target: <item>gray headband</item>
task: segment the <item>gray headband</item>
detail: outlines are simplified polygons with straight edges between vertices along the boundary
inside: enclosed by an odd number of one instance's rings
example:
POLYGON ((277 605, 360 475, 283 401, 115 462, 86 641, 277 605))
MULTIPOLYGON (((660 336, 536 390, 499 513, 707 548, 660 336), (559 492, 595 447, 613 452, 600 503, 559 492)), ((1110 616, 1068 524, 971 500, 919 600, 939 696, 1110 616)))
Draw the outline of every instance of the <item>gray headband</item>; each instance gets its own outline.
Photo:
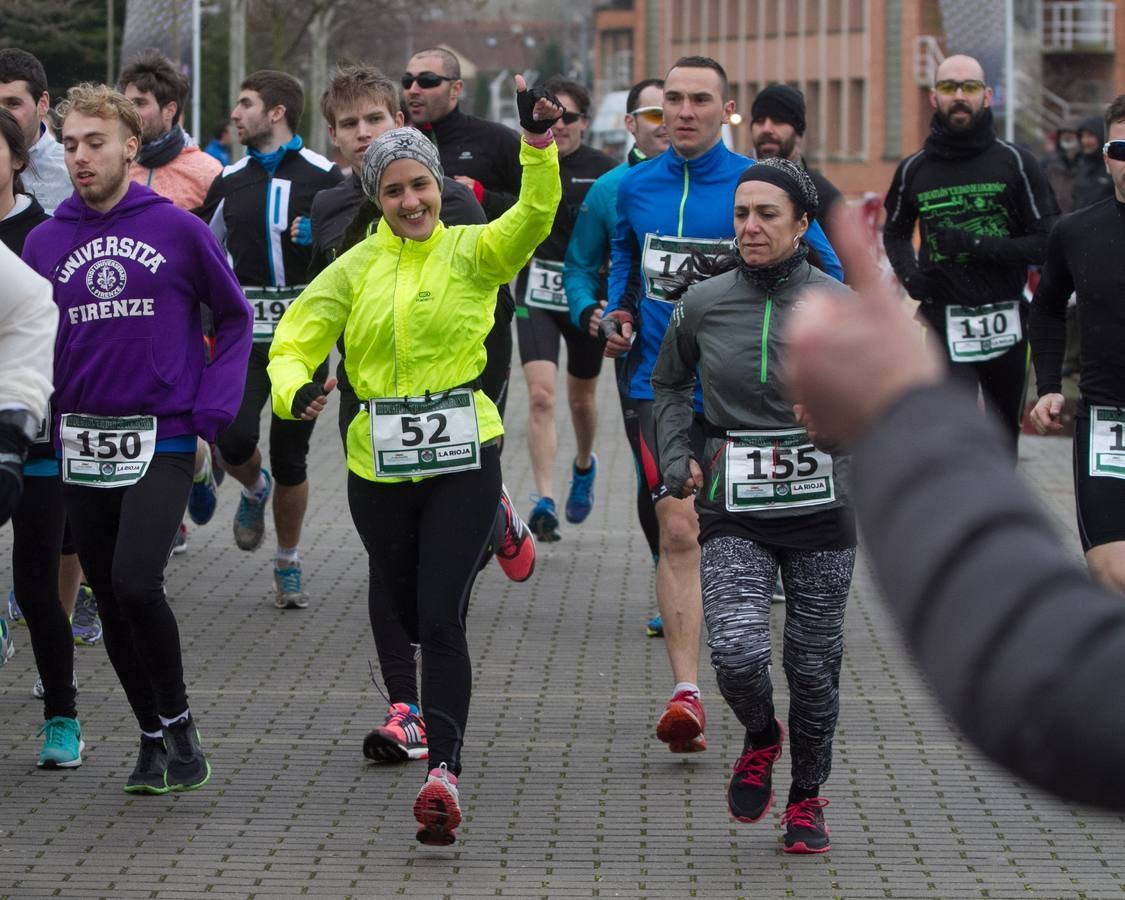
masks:
POLYGON ((774 157, 761 160, 747 169, 739 179, 738 184, 750 181, 764 181, 779 187, 788 194, 799 213, 804 212, 811 217, 815 216, 819 203, 819 197, 814 183, 809 175, 800 167, 788 159, 774 157))
POLYGON ((388 165, 397 160, 410 159, 420 163, 432 173, 440 189, 443 179, 443 172, 437 148, 423 133, 413 127, 401 127, 387 131, 373 142, 366 151, 363 160, 361 176, 362 187, 367 197, 381 209, 378 199, 379 186, 388 165))

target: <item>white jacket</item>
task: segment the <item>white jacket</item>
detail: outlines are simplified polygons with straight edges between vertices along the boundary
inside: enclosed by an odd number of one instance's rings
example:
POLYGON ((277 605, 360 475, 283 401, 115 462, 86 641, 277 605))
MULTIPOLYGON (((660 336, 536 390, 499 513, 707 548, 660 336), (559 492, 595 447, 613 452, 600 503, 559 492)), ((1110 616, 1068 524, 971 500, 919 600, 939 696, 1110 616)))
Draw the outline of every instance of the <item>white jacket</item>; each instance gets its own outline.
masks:
POLYGON ((4 245, 0 243, 0 315, 0 409, 28 409, 37 417, 46 416, 52 389, 54 346, 58 317, 50 283, 37 274, 4 245))

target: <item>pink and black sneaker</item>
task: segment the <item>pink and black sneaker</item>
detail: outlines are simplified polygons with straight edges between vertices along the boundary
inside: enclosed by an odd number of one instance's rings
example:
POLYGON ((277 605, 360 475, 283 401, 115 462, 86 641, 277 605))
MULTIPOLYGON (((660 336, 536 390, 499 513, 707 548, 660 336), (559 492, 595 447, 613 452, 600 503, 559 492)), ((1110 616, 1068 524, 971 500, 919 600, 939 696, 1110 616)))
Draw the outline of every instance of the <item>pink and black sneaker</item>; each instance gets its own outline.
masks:
POLYGON ((781 723, 777 721, 778 735, 776 743, 762 748, 753 748, 748 743, 733 768, 733 772, 727 791, 728 807, 732 816, 739 822, 754 823, 763 818, 772 806, 774 796, 772 788, 772 768, 782 753, 784 733, 781 723))
POLYGON ((439 767, 430 770, 429 774, 414 803, 414 815, 420 826, 415 838, 422 844, 438 846, 452 845, 456 841, 455 830, 461 821, 457 777, 448 771, 446 764, 442 763, 439 767))
POLYGON ((788 804, 782 816, 782 822, 785 826, 784 843, 784 852, 794 854, 818 854, 830 850, 829 830, 825 822, 823 809, 829 802, 826 798, 814 797, 788 804))
POLYGON ((401 762, 428 758, 428 746, 425 724, 421 716, 411 710, 407 703, 395 703, 390 706, 384 724, 368 733, 363 744, 364 757, 377 762, 401 762))

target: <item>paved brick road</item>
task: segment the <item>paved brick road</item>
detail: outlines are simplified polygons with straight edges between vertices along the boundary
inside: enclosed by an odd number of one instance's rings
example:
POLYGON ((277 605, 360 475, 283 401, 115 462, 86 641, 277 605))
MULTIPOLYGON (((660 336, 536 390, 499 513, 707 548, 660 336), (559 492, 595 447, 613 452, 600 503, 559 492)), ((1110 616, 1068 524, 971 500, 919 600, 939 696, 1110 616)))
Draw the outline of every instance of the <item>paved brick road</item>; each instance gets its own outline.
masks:
MULTIPOLYGON (((347 512, 341 457, 334 428, 318 428, 305 560, 314 605, 306 612, 277 612, 270 601, 269 553, 242 554, 229 537, 235 491, 227 485, 215 523, 192 531, 190 549, 169 566, 169 589, 184 637, 191 699, 216 771, 209 787, 186 796, 130 797, 120 791, 136 751, 136 728, 101 648, 79 650, 80 712, 90 756, 80 769, 60 775, 34 769, 41 706, 28 695, 35 675, 26 630, 16 629, 19 651, 0 677, 0 895, 92 897, 274 896, 776 897, 1122 897, 1125 830, 1119 817, 1053 801, 991 766, 953 732, 914 672, 876 595, 862 553, 849 613, 835 769, 825 791, 835 850, 815 859, 781 854, 777 811, 756 826, 735 825, 725 811, 724 786, 741 738, 706 669, 703 673, 710 751, 689 759, 671 756, 650 734, 671 685, 661 642, 644 638, 643 623, 653 609, 651 566, 632 514, 631 466, 607 377, 599 394, 606 412, 597 507, 587 524, 566 528, 564 541, 541 550, 537 574, 526 587, 510 584, 493 565, 479 578, 469 619, 477 673, 461 794, 468 815, 453 849, 422 848, 414 842, 411 802, 423 775, 422 764, 376 768, 363 761, 360 742, 385 705, 367 675, 373 649, 366 618, 365 562, 347 512)), ((1077 560, 1066 441, 1023 438, 1024 470, 1038 480, 1077 560)), ((505 477, 524 511, 531 485, 524 449, 525 393, 519 384, 512 398, 505 477)), ((0 552, 8 559, 11 529, 2 530, 0 552)))

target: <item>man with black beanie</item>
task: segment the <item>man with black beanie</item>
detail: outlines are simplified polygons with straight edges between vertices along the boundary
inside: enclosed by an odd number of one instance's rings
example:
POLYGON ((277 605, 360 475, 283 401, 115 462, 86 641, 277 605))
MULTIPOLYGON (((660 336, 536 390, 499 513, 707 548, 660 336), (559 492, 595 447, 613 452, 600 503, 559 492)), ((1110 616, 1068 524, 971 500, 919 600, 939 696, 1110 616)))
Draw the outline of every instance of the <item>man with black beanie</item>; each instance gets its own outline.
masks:
POLYGON ((765 86, 756 96, 751 107, 750 131, 756 158, 760 160, 773 157, 788 159, 807 171, 817 188, 819 203, 815 216, 824 226, 831 242, 833 238, 829 228, 830 217, 829 212, 836 204, 843 201, 843 195, 823 174, 808 167, 803 158, 803 138, 806 128, 806 108, 804 94, 798 89, 781 82, 765 86))
POLYGON ((1013 461, 1016 455, 1027 369, 1027 305, 1022 297, 1028 266, 1044 263, 1048 230, 1058 212, 1054 194, 1031 152, 997 138, 993 128, 990 90, 978 61, 965 55, 951 56, 940 65, 930 99, 934 112, 930 135, 922 150, 900 162, 885 200, 884 248, 896 274, 912 298, 920 301, 919 315, 944 345, 953 376, 982 391, 986 403, 1008 431, 1013 461), (916 221, 920 223, 921 247, 916 257, 912 241, 916 221))

